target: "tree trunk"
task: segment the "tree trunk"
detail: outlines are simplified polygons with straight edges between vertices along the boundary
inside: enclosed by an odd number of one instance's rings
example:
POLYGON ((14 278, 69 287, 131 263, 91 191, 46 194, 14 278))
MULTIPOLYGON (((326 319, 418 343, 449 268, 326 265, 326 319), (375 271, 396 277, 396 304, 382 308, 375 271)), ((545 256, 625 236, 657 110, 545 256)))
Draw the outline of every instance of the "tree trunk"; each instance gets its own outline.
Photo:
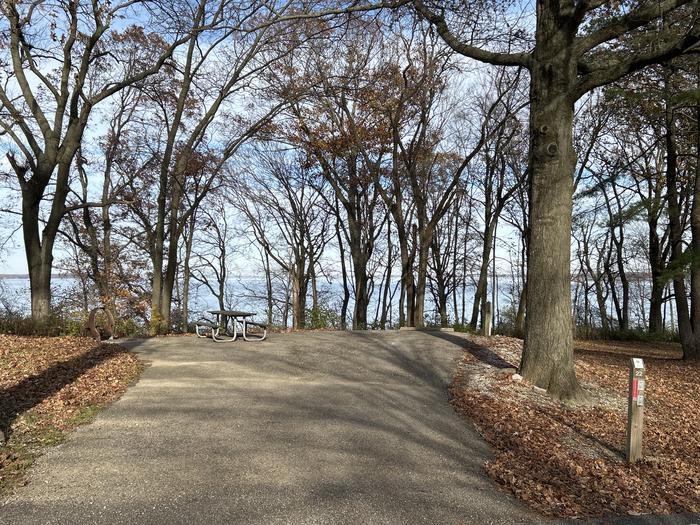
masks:
POLYGON ((305 277, 303 274, 303 264, 300 269, 296 266, 294 274, 292 277, 292 303, 293 329, 298 330, 304 329, 306 325, 306 306, 307 282, 305 277))
POLYGON ((273 321, 273 293, 272 280, 269 256, 268 252, 264 251, 263 261, 265 274, 266 284, 267 310, 267 322, 268 326, 271 326, 273 321))
MULTIPOLYGON (((527 272, 526 268, 527 262, 527 236, 524 232, 527 230, 524 229, 521 239, 520 275, 522 286, 521 294, 520 294, 516 316, 515 325, 515 336, 523 339, 525 331, 525 325, 527 286, 527 272)), ((527 227, 524 223, 524 228, 527 227)))
POLYGON ((491 257, 493 234, 495 223, 495 217, 487 222, 484 232, 484 239, 479 276, 475 293, 470 324, 472 329, 476 329, 479 317, 479 312, 483 311, 487 299, 488 269, 491 257))
POLYGON ((51 301, 51 280, 52 262, 44 260, 43 255, 40 251, 37 257, 35 253, 30 254, 27 249, 27 259, 30 265, 29 271, 32 319, 38 326, 42 326, 49 322, 51 301))
MULTIPOLYGON (((38 173, 34 173, 30 180, 21 182, 22 198, 22 226, 30 283, 32 318, 37 325, 44 325, 48 322, 51 311, 51 284, 53 261, 53 249, 65 208, 65 202, 69 189, 70 163, 59 163, 55 189, 50 213, 40 233, 40 206, 45 186, 42 181, 49 181, 54 167, 37 168, 38 173)), ((11 159, 12 166, 16 171, 26 169, 19 166, 11 159)), ((20 180, 25 179, 18 173, 20 180)))
POLYGON ((527 292, 527 284, 525 283, 522 290, 519 298, 517 311, 516 313, 514 330, 515 332, 515 336, 520 338, 523 337, 525 329, 525 312, 527 292))
MULTIPOLYGON (((451 254, 443 259, 440 252, 440 241, 434 236, 431 243, 431 250, 434 268, 435 291, 434 292, 436 303, 440 317, 440 326, 444 328, 449 325, 448 308, 448 302, 449 298, 445 266, 449 265, 449 261, 453 258, 451 254)), ((450 245, 448 249, 452 248, 450 245)))
MULTIPOLYGON (((358 265, 358 261, 354 263, 355 273, 355 301, 353 315, 352 326, 353 330, 367 330, 367 313, 369 302, 367 295, 368 293, 368 277, 366 271, 366 261, 358 265)), ((358 258, 364 260, 363 255, 358 258)), ((352 260, 356 260, 355 255, 352 260)))
POLYGON ((651 272, 651 290, 649 306, 649 333, 659 333, 663 331, 663 318, 662 313, 663 299, 663 295, 665 284, 662 279, 663 266, 661 260, 661 250, 659 238, 657 231, 657 220, 655 218, 648 220, 649 228, 649 256, 651 272))
POLYGON ((677 150, 672 109, 667 101, 665 126, 666 124, 666 175, 668 200, 669 238, 671 245, 671 255, 668 266, 675 266, 674 271, 673 284, 679 335, 685 358, 695 355, 695 342, 691 325, 687 294, 685 284, 685 277, 682 265, 683 251, 683 230, 677 184, 677 150))
MULTIPOLYGON (((340 330, 347 330, 347 315, 350 297, 350 292, 348 284, 348 276, 345 252, 345 248, 340 227, 340 212, 336 211, 336 221, 335 228, 339 249, 339 255, 341 266, 341 274, 343 286, 343 299, 341 304, 340 321, 340 330)), ((337 210, 339 210, 339 205, 337 197, 335 203, 337 210)))
MULTIPOLYGON (((696 128, 695 132, 696 138, 695 176, 694 187, 693 200, 691 212, 691 229, 692 237, 691 244, 692 248, 691 271, 691 321, 694 340, 693 352, 684 352, 684 358, 700 358, 700 102, 696 106, 696 128)), ((698 89, 700 89, 700 67, 699 65, 697 70, 698 78, 698 89)))
POLYGON ((425 327, 425 296, 427 284, 427 277, 429 250, 433 235, 433 230, 424 224, 419 235, 417 279, 415 295, 414 326, 420 328, 425 327))
POLYGON ((618 271, 622 290, 622 295, 621 316, 619 320, 620 328, 623 332, 629 330, 629 304, 630 300, 629 281, 626 273, 623 256, 624 235, 621 224, 620 229, 620 236, 616 244, 616 255, 618 271))
POLYGON ((189 219, 189 229, 185 243, 185 252, 183 272, 183 287, 182 310, 182 326, 181 328, 183 333, 188 333, 189 329, 188 319, 189 317, 189 293, 190 277, 191 273, 190 268, 190 259, 192 251, 196 216, 194 212, 189 219))
POLYGON ((399 241, 401 264, 401 288, 399 306, 399 327, 412 326, 412 321, 408 321, 411 317, 413 309, 408 304, 410 295, 412 301, 413 293, 413 278, 412 261, 409 252, 408 240, 405 234, 399 233, 399 241))
POLYGON ((282 314, 282 319, 284 328, 288 330, 289 322, 289 315, 291 296, 290 298, 291 289, 291 285, 288 281, 285 291, 285 297, 284 306, 282 314))
POLYGON ((391 241, 391 220, 390 217, 387 221, 387 269, 385 286, 383 291, 381 307, 381 317, 379 323, 382 330, 386 329, 387 318, 389 307, 389 297, 391 285, 392 268, 393 258, 393 245, 391 241))
POLYGON ((417 227, 413 224, 411 233, 412 237, 412 244, 409 251, 407 246, 405 261, 402 253, 402 279, 404 280, 405 300, 406 316, 405 321, 408 326, 415 327, 416 285, 413 269, 417 247, 417 227))
POLYGON ((537 38, 531 72, 530 101, 530 148, 528 173, 530 177, 530 229, 526 304, 525 341, 520 371, 528 381, 547 390, 554 398, 571 399, 579 397, 581 392, 574 370, 571 307, 570 253, 573 177, 576 160, 572 139, 574 99, 570 94, 576 77, 576 63, 566 51, 571 46, 573 37, 566 28, 561 28, 557 17, 543 9, 538 9, 537 38))

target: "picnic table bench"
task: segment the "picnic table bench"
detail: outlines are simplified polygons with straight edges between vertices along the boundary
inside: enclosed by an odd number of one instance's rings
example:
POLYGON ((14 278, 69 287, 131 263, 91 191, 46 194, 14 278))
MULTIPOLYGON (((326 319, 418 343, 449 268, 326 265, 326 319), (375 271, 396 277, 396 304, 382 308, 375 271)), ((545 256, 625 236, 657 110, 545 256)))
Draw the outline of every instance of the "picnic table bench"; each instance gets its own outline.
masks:
POLYGON ((249 320, 248 317, 253 317, 255 313, 250 312, 227 310, 211 310, 207 312, 217 317, 214 321, 206 318, 202 318, 196 322, 195 329, 197 337, 205 338, 210 336, 216 342, 230 342, 235 341, 240 333, 245 341, 261 341, 265 339, 267 335, 267 325, 249 320), (262 335, 250 332, 248 328, 252 326, 262 330, 262 335), (239 324, 241 327, 239 331, 239 324))

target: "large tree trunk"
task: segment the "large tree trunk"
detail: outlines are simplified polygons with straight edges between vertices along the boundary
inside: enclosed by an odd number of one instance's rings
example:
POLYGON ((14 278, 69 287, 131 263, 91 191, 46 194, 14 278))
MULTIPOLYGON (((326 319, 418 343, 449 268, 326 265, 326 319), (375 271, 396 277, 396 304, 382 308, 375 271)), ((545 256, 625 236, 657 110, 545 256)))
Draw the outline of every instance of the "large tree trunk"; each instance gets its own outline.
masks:
POLYGON ((23 188, 22 195, 22 223, 25 251, 30 281, 31 307, 32 318, 37 324, 47 323, 50 314, 51 292, 50 287, 52 260, 52 256, 50 252, 48 260, 41 244, 39 230, 39 210, 40 196, 36 198, 23 188))
POLYGON ((425 298, 427 283, 427 277, 429 250, 433 235, 433 230, 424 224, 418 237, 419 246, 418 249, 418 272, 415 293, 415 299, 414 320, 413 327, 422 328, 425 326, 425 298))
POLYGON ((414 223, 411 230, 412 240, 411 249, 407 251, 405 261, 402 253, 402 279, 404 283, 405 296, 404 298, 405 302, 406 318, 405 320, 408 326, 415 327, 416 293, 416 283, 413 271, 413 266, 415 262, 418 241, 417 228, 414 223))
POLYGON ((582 393, 574 371, 571 308, 570 252, 573 178, 576 159, 572 138, 574 98, 570 95, 575 78, 577 65, 566 50, 572 43, 573 36, 565 28, 561 28, 558 19, 544 9, 538 9, 537 32, 538 43, 535 48, 531 73, 530 100, 530 152, 529 157, 530 191, 530 229, 526 304, 525 341, 520 371, 528 381, 547 390, 554 398, 575 399, 582 393))
POLYGON ((185 243, 185 248, 183 274, 183 286, 182 311, 182 332, 187 334, 189 327, 188 321, 189 315, 189 291, 191 275, 190 264, 190 259, 193 246, 194 234, 196 219, 196 213, 192 213, 189 222, 189 227, 185 243))
POLYGON ((307 280, 304 274, 303 261, 300 266, 298 262, 292 277, 292 298, 293 329, 298 330, 304 329, 306 325, 306 306, 307 284, 307 280))
POLYGON ((367 266, 372 249, 371 242, 363 242, 363 237, 367 233, 363 230, 363 226, 358 218, 352 216, 348 212, 349 245, 354 275, 355 299, 352 320, 352 330, 367 330, 367 312, 369 305, 369 277, 367 273, 367 266))
MULTIPOLYGON (((22 222, 23 236, 30 281, 32 318, 37 325, 45 325, 49 320, 51 309, 51 282, 53 262, 53 249, 65 208, 65 202, 69 189, 69 183, 70 163, 60 163, 58 167, 56 186, 50 213, 40 233, 40 206, 44 189, 41 181, 49 181, 54 166, 45 167, 45 172, 35 173, 30 180, 21 184, 22 194, 22 222)), ((15 170, 26 169, 17 166, 11 161, 15 170)))
POLYGON ((399 241, 401 265, 401 286, 399 310, 399 327, 412 326, 412 316, 413 308, 408 303, 413 301, 414 278, 412 265, 413 263, 409 249, 407 235, 399 230, 399 241))
POLYGON ((165 220, 165 190, 161 187, 158 199, 158 213, 155 236, 155 243, 152 249, 152 254, 153 270, 151 292, 151 312, 149 330, 151 336, 159 335, 162 324, 162 316, 161 318, 162 304, 163 274, 164 252, 165 220))
POLYGON ((369 304, 368 291, 368 278, 366 270, 366 261, 364 257, 358 254, 353 254, 353 258, 355 271, 355 301, 353 313, 352 326, 353 330, 367 330, 367 312, 369 304))
MULTIPOLYGON (((691 321, 694 338, 694 346, 692 352, 684 352, 684 357, 697 359, 700 355, 700 103, 696 105, 696 138, 695 181, 692 207, 691 212, 692 253, 691 272, 691 321)), ((700 65, 697 70, 698 74, 698 87, 700 90, 700 65)))
POLYGON ((671 245, 671 255, 668 266, 677 266, 674 270, 673 285, 675 300, 679 335, 683 351, 684 358, 693 356, 695 352, 695 344, 688 305, 688 300, 685 283, 685 277, 682 265, 684 247, 683 242, 683 230, 677 183, 677 148, 673 120, 672 109, 667 106, 666 113, 666 175, 668 200, 669 238, 671 245))

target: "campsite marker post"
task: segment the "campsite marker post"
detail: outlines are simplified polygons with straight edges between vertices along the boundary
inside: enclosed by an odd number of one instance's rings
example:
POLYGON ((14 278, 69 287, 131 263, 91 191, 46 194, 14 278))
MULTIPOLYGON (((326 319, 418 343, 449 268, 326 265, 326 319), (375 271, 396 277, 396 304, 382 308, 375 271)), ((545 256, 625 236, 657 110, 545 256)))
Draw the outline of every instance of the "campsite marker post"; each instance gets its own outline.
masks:
POLYGON ((639 460, 642 456, 643 419, 646 387, 645 382, 645 370, 642 358, 631 358, 630 363, 628 406, 627 441, 626 454, 629 463, 634 463, 639 460))

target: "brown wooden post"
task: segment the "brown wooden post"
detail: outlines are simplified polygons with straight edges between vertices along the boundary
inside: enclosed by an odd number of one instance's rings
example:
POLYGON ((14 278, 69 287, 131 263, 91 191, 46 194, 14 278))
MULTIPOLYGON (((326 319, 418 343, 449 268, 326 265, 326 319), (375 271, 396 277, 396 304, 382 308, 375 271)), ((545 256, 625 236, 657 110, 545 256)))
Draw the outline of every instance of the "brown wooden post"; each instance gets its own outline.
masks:
POLYGON ((486 302, 484 310, 482 316, 483 321, 483 325, 482 329, 483 331, 483 335, 487 336, 491 336, 492 326, 492 306, 491 302, 486 302))
POLYGON ((630 363, 628 406, 627 445, 626 450, 628 462, 633 463, 641 459, 642 455, 643 422, 645 395, 645 370, 642 358, 631 358, 630 363))

